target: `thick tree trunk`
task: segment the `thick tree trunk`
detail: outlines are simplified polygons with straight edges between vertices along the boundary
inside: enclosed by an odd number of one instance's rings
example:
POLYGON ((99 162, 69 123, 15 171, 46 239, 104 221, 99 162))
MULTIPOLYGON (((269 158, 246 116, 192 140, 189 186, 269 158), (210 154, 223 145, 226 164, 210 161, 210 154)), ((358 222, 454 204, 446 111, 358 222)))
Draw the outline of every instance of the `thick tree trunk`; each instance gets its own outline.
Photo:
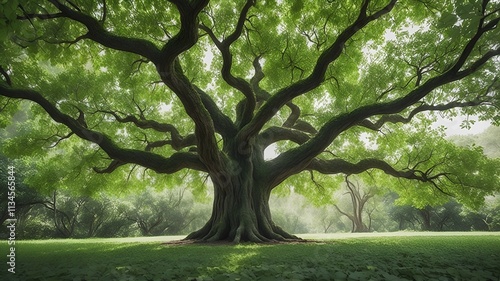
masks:
POLYGON ((214 188, 214 199, 211 218, 201 229, 190 234, 184 239, 208 242, 219 241, 231 241, 235 243, 248 241, 253 242, 265 242, 295 240, 301 239, 286 232, 272 222, 269 200, 272 187, 266 179, 268 171, 262 169, 263 155, 263 148, 256 145, 243 142, 237 142, 233 140, 225 143, 224 150, 226 158, 223 163, 225 172, 210 175, 214 188))
POLYGON ((185 238, 187 240, 195 240, 209 242, 224 240, 236 243, 247 241, 256 242, 265 242, 295 240, 301 239, 286 232, 275 224, 272 220, 269 206, 270 188, 257 181, 247 173, 240 171, 224 184, 215 184, 215 188, 214 199, 211 218, 201 229, 192 233, 185 238))

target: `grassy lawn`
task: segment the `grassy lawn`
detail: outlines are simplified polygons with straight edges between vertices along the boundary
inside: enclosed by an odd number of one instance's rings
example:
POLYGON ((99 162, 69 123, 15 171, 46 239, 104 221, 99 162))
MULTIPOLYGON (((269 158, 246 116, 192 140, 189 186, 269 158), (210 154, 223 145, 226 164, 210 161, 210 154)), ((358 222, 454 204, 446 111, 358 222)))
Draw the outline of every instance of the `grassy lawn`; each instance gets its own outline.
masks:
POLYGON ((316 243, 262 245, 249 244, 243 245, 163 245, 159 242, 175 238, 163 237, 147 238, 20 241, 16 245, 16 274, 8 273, 5 261, 8 253, 7 243, 2 243, 0 249, 4 260, 0 280, 184 280, 500 280, 500 235, 496 233, 468 235, 454 233, 437 235, 429 233, 408 235, 403 233, 394 235, 360 235, 316 236, 326 240, 316 243))

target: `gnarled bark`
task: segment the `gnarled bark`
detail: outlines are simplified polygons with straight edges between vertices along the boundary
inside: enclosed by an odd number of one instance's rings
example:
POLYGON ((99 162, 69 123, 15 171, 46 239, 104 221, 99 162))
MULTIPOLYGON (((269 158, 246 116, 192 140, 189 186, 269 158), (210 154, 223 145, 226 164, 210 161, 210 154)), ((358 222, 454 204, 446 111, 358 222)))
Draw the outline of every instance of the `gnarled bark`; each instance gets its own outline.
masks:
POLYGON ((207 242, 223 240, 231 241, 236 243, 245 241, 258 242, 287 241, 285 240, 299 240, 299 238, 286 232, 276 225, 272 220, 269 204, 270 189, 266 186, 251 178, 240 175, 236 175, 229 180, 225 186, 217 185, 214 187, 215 193, 212 212, 212 215, 207 223, 199 230, 188 235, 185 239, 190 240, 197 240, 207 242))
POLYGON ((237 243, 245 241, 256 242, 265 242, 295 240, 301 239, 286 232, 273 222, 269 205, 269 200, 272 187, 266 178, 266 171, 260 168, 256 163, 262 161, 260 153, 252 153, 256 147, 248 147, 244 149, 239 145, 231 148, 226 148, 227 155, 232 157, 227 159, 226 168, 227 172, 223 175, 212 175, 212 180, 214 184, 214 198, 211 217, 201 229, 188 235, 185 239, 206 242, 210 242, 222 240, 230 241, 237 243))

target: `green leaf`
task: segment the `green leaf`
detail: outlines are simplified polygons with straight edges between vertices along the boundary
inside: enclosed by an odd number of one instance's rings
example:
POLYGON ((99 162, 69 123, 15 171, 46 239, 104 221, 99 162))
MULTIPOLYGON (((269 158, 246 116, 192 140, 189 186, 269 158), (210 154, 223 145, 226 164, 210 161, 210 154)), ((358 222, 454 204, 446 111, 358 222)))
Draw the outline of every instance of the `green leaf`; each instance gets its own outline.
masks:
POLYGON ((456 11, 457 15, 462 19, 469 19, 475 17, 480 17, 479 12, 478 14, 479 9, 477 4, 476 6, 475 3, 468 3, 466 4, 457 6, 456 11))
POLYGON ((451 27, 457 22, 458 18, 456 15, 449 12, 443 12, 437 24, 437 27, 440 28, 444 28, 451 27))

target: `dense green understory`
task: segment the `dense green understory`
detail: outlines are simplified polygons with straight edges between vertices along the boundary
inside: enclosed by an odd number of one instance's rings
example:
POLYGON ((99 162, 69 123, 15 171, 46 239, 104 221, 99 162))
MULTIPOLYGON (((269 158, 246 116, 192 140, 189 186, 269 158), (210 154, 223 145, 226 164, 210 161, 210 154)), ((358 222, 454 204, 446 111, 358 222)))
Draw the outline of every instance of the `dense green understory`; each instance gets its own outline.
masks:
MULTIPOLYGON (((198 244, 194 245, 163 245, 157 242, 144 242, 140 243, 114 239, 58 240, 28 241, 18 242, 16 250, 17 254, 16 274, 8 274, 9 279, 5 279, 7 271, 5 265, 0 275, 0 280, 203 280, 500 280, 500 235, 496 234, 481 236, 423 236, 372 237, 326 240, 318 243, 282 244, 260 244, 222 245, 218 246, 198 244)), ((2 254, 7 252, 5 242, 0 247, 2 254)))

